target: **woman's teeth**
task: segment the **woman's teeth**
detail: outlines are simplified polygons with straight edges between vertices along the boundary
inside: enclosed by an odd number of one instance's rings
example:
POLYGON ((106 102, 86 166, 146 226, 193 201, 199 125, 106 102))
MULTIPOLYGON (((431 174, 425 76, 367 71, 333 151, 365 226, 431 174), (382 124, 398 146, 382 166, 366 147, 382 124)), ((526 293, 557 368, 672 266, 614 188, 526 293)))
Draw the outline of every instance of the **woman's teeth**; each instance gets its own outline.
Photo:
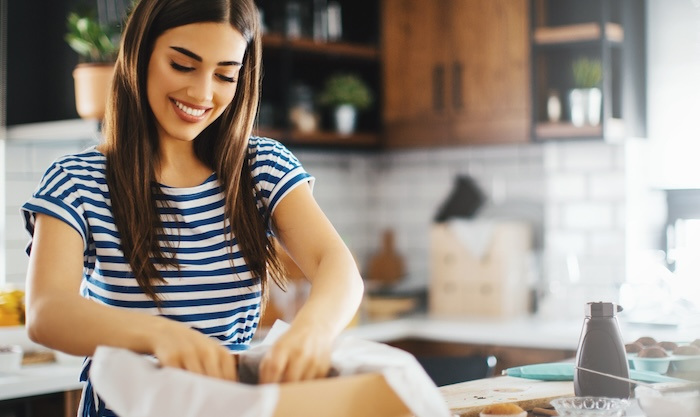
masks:
POLYGON ((189 115, 196 117, 202 116, 205 112, 207 110, 203 109, 194 109, 186 106, 178 101, 174 100, 174 102, 178 108, 189 115))

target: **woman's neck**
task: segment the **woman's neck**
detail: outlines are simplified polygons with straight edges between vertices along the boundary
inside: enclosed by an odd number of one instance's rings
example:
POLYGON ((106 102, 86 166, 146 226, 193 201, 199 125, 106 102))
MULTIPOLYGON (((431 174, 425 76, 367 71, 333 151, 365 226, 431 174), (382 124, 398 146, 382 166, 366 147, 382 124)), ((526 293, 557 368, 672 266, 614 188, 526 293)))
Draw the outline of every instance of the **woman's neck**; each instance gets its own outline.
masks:
POLYGON ((160 183, 172 187, 192 187, 202 184, 213 172, 212 168, 208 166, 197 157, 194 151, 194 143, 182 141, 161 141, 159 152, 159 162, 156 168, 156 180, 160 183))

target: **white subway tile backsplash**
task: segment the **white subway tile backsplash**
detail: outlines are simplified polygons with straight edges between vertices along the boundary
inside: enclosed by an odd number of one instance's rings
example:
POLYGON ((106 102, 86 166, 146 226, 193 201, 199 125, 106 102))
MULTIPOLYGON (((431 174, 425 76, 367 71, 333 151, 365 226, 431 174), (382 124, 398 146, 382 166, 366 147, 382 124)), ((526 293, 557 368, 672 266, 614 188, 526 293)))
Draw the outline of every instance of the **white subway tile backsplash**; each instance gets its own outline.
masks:
POLYGON ((14 209, 7 209, 6 214, 5 233, 6 231, 5 240, 8 241, 14 241, 29 240, 29 235, 24 226, 24 217, 19 213, 19 209, 18 208, 14 209))
POLYGON ((589 233, 589 246, 588 255, 595 257, 604 257, 614 259, 624 259, 625 253, 625 235, 623 231, 614 231, 597 231, 589 233))
POLYGON ((587 202, 585 203, 575 203, 567 204, 562 207, 562 227, 573 230, 608 230, 615 226, 615 205, 607 203, 587 202))
MULTIPOLYGON (((510 207, 501 213, 518 213, 532 219, 536 227, 544 227, 541 279, 558 283, 582 303, 594 296, 613 296, 624 270, 625 228, 626 209, 624 149, 618 145, 591 142, 554 142, 542 144, 445 148, 430 150, 403 150, 375 153, 314 151, 302 149, 292 149, 307 170, 317 178, 314 195, 319 204, 348 245, 363 269, 380 246, 382 232, 391 227, 395 232, 397 249, 403 257, 408 269, 410 282, 427 284, 430 272, 430 230, 434 216, 452 191, 456 175, 470 175, 487 197, 484 209, 510 207), (573 255, 579 264, 579 283, 572 283, 568 261, 573 255), (537 213, 533 213, 529 206, 538 206, 537 213)), ((84 144, 8 145, 8 207, 16 208, 33 189, 46 168, 57 157, 84 149, 84 144)), ((23 280, 26 258, 23 252, 26 241, 23 229, 14 225, 7 228, 6 242, 11 246, 8 258, 19 258, 6 271, 6 278, 23 280)), ((583 304, 565 306, 576 311, 575 317, 580 317, 583 304)), ((8 221, 17 222, 18 214, 7 215, 8 221)))
POLYGON ((566 144, 559 144, 560 148, 559 158, 561 158, 560 165, 565 171, 580 171, 609 170, 613 168, 616 160, 614 146, 601 142, 593 141, 587 142, 573 142, 566 144))
POLYGON ((581 231, 559 230, 546 230, 544 238, 547 249, 553 254, 560 254, 565 256, 572 255, 580 256, 586 253, 588 246, 588 242, 586 233, 581 231))
POLYGON ((25 251, 27 240, 16 241, 6 241, 6 274, 26 275, 29 259, 25 251))
POLYGON ((19 210, 19 207, 25 203, 32 195, 32 194, 38 185, 39 181, 34 179, 15 179, 7 178, 5 184, 5 191, 6 203, 8 210, 13 211, 19 210))
POLYGON ((21 145, 11 142, 7 142, 5 150, 6 154, 5 161, 5 172, 8 177, 12 177, 15 174, 23 174, 33 169, 33 166, 31 156, 31 149, 25 145, 21 145))
POLYGON ((547 192, 546 192, 548 201, 557 202, 562 202, 581 201, 585 199, 587 194, 587 179, 586 175, 578 173, 579 174, 562 173, 562 174, 551 176, 547 178, 547 192))
POLYGON ((599 173, 594 172, 589 174, 589 194, 591 199, 596 200, 621 201, 625 201, 625 194, 626 190, 625 185, 625 177, 624 172, 615 172, 599 173))

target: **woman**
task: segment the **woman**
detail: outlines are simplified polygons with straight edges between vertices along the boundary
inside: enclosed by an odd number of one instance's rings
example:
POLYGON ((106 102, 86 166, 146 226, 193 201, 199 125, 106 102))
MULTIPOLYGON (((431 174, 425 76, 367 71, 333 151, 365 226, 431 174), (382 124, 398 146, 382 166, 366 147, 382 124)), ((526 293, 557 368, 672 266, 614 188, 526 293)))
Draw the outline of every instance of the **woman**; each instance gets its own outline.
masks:
MULTIPOLYGON (((269 278, 282 285, 280 264, 272 240, 276 238, 312 283, 311 294, 285 334, 270 349, 260 366, 260 382, 297 381, 324 376, 328 372, 332 342, 354 315, 362 296, 362 281, 351 254, 311 196, 312 178, 286 148, 271 139, 250 137, 259 97, 261 43, 258 13, 252 0, 139 0, 125 27, 103 130, 105 142, 81 153, 61 158, 50 167, 33 196, 23 207, 27 228, 32 235, 27 286, 27 327, 32 340, 60 351, 90 357, 98 345, 108 345, 154 355, 162 364, 218 378, 237 379, 233 351, 245 349, 256 329, 269 278)), ((90 388, 88 359, 82 376, 87 382, 81 406, 81 416, 112 415, 90 388)))

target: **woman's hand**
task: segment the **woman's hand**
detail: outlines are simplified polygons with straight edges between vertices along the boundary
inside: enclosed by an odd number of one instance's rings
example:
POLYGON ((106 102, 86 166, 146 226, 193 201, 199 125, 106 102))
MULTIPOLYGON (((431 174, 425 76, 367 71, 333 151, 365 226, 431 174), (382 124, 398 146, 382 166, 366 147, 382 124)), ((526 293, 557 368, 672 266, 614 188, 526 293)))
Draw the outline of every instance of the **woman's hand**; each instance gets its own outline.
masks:
POLYGON ((236 357, 227 349, 211 338, 178 322, 163 318, 158 318, 162 320, 150 341, 152 352, 162 366, 175 367, 207 376, 229 380, 238 380, 236 357))
POLYGON ((280 337, 270 348, 261 361, 259 372, 260 383, 293 382, 326 377, 329 371, 333 340, 334 339, 331 331, 319 325, 293 323, 289 330, 280 337))

